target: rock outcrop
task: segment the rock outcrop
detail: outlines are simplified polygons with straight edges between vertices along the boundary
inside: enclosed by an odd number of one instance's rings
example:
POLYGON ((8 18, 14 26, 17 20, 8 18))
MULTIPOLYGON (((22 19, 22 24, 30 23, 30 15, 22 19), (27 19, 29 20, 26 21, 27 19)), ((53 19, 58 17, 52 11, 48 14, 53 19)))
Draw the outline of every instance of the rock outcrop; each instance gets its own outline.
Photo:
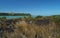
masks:
POLYGON ((57 38, 56 34, 57 35, 58 35, 56 29, 57 31, 56 26, 56 25, 52 20, 48 19, 44 19, 32 21, 30 24, 30 20, 28 24, 26 21, 22 21, 14 19, 15 20, 11 19, 9 20, 0 20, 0 38, 57 38))

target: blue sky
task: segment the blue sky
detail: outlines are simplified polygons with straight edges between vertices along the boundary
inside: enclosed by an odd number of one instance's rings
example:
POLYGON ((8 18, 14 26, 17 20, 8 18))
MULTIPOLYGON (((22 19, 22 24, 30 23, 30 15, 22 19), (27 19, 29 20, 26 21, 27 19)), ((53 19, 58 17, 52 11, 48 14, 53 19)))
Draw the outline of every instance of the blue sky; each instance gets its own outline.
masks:
POLYGON ((45 15, 43 16, 50 15, 55 15, 60 14, 60 0, 0 0, 0 12, 10 12, 23 13, 29 13, 33 15, 45 15))

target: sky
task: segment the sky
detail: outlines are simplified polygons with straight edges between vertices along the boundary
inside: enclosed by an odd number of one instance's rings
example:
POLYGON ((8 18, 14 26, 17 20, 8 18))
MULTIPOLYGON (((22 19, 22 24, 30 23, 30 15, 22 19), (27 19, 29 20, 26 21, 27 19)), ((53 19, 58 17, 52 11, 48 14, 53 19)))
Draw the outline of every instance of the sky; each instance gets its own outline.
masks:
POLYGON ((5 12, 11 13, 9 12, 22 13, 29 13, 33 15, 42 15, 46 16, 51 15, 59 15, 60 13, 60 0, 0 0, 0 12, 4 12, 7 13, 5 12))

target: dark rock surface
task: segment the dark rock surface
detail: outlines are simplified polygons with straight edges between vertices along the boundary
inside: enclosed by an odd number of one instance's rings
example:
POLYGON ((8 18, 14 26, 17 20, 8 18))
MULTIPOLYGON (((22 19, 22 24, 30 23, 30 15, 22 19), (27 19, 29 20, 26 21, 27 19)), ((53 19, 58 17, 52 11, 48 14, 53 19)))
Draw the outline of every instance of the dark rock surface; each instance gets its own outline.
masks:
POLYGON ((37 20, 36 19, 35 24, 42 25, 47 25, 51 23, 53 21, 50 19, 40 19, 42 20, 37 20))

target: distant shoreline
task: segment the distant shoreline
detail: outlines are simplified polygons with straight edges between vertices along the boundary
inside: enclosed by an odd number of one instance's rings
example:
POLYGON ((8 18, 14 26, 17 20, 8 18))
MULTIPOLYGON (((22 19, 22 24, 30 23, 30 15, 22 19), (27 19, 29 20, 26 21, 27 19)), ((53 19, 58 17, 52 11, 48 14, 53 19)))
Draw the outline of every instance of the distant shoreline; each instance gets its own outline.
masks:
POLYGON ((31 14, 21 13, 0 13, 0 16, 31 16, 31 14))

